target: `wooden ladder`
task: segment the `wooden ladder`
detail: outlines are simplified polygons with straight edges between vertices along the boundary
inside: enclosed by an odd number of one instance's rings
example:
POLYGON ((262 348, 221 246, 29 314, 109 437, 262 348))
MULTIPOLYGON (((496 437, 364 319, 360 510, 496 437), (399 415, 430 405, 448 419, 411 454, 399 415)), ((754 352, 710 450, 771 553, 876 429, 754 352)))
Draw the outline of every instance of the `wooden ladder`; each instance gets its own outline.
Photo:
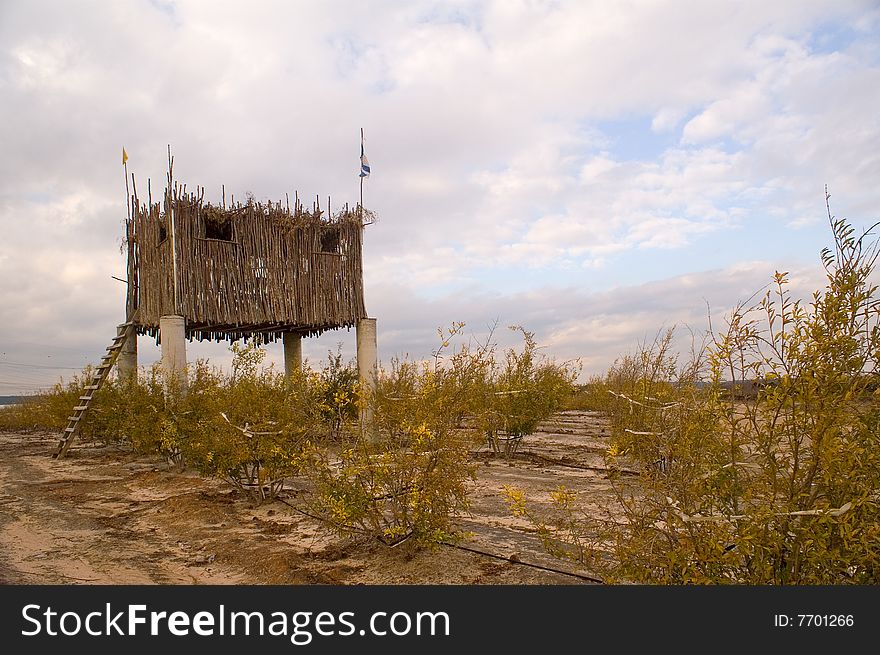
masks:
POLYGON ((89 382, 84 388, 84 395, 79 397, 79 402, 73 409, 73 414, 68 417, 68 425, 64 430, 57 448, 51 457, 60 459, 64 457, 72 444, 78 432, 81 422, 89 408, 95 394, 107 379, 110 371, 117 360, 127 339, 133 336, 136 331, 136 325, 133 319, 117 326, 117 335, 106 349, 106 353, 102 358, 101 364, 95 368, 93 375, 89 382))

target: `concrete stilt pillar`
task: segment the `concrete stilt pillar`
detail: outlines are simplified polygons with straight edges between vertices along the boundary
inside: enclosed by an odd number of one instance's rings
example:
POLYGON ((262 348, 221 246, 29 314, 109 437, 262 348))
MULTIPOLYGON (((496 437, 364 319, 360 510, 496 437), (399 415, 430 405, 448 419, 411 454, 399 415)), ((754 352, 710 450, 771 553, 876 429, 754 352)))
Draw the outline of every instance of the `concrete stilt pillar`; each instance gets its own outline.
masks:
POLYGON ((183 316, 175 315, 160 316, 161 356, 161 369, 166 389, 178 389, 182 392, 185 391, 186 379, 186 356, 185 323, 183 316))
POLYGON ((296 372, 300 372, 302 368, 302 338, 301 334, 294 332, 284 332, 283 337, 284 363, 285 376, 289 378, 293 376, 296 372))
MULTIPOLYGON (((373 318, 365 318, 359 320, 356 327, 357 339, 357 361, 360 381, 370 392, 376 389, 378 367, 377 342, 377 320, 373 318)), ((372 408, 368 404, 363 411, 361 418, 363 427, 366 432, 374 436, 372 408)))
POLYGON ((136 378, 138 369, 138 361, 137 334, 132 334, 125 342, 119 355, 117 361, 117 372, 120 380, 131 378, 136 378))

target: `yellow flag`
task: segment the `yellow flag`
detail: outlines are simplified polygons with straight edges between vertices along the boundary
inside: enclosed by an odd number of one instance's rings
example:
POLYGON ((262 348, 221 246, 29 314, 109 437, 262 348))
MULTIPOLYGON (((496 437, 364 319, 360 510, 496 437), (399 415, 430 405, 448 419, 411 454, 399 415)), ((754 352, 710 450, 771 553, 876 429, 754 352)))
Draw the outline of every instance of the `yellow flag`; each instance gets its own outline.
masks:
POLYGON ((128 160, 128 156, 126 151, 124 147, 123 146, 122 153, 122 162, 124 166, 128 160))

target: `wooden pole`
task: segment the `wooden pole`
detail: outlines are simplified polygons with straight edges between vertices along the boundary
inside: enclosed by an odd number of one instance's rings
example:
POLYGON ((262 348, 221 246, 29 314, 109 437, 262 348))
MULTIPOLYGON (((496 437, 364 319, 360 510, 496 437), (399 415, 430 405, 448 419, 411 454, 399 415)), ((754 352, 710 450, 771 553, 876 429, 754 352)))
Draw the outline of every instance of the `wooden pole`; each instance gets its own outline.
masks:
POLYGON ((131 219, 131 199, 129 189, 128 178, 127 161, 127 157, 124 157, 123 160, 125 180, 126 196, 127 217, 130 222, 131 219))
POLYGON ((123 146, 123 161, 125 181, 127 217, 126 236, 128 241, 127 246, 127 283, 128 285, 126 303, 126 321, 130 318, 134 311, 134 292, 133 288, 134 282, 134 245, 131 240, 130 229, 132 218, 131 210, 132 200, 130 193, 128 179, 127 160, 128 156, 123 146))
POLYGON ((176 240, 174 214, 174 198, 175 192, 172 184, 173 176, 173 160, 170 148, 170 144, 168 144, 168 184, 169 214, 169 225, 171 240, 172 257, 173 307, 173 314, 179 314, 178 280, 177 271, 176 240))
MULTIPOLYGON (((133 320, 136 311, 135 300, 136 289, 135 242, 132 209, 133 201, 129 187, 127 164, 127 153, 123 147, 123 163, 125 179, 127 216, 126 227, 127 252, 126 309, 126 322, 133 320)), ((117 357, 117 371, 121 379, 137 378, 137 330, 131 330, 122 346, 121 351, 117 357)), ((136 197, 136 186, 132 175, 132 183, 134 185, 136 197)))

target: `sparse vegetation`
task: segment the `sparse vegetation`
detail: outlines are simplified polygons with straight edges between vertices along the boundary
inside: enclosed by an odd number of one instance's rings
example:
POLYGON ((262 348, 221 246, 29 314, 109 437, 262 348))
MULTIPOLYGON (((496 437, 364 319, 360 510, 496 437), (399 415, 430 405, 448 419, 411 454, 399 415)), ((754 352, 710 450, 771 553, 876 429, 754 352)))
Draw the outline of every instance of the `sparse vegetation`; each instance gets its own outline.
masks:
POLYGON ((520 333, 523 339, 522 350, 509 349, 505 352, 503 363, 492 370, 490 378, 483 387, 485 404, 479 412, 482 430, 486 433, 490 447, 496 452, 510 452, 515 450, 521 439, 534 431, 540 421, 557 411, 573 393, 573 384, 579 371, 579 365, 575 363, 559 364, 541 357, 533 334, 517 325, 510 328, 520 333))
POLYGON ((391 371, 380 371, 376 392, 364 399, 373 409, 374 433, 363 439, 350 429, 342 431, 348 438, 337 451, 318 450, 308 469, 317 480, 316 511, 323 512, 330 523, 342 532, 366 533, 392 545, 409 539, 421 546, 457 538, 451 519, 455 512, 468 508, 466 481, 476 473, 468 454, 488 433, 492 439, 499 423, 522 434, 532 431, 540 420, 550 415, 569 388, 574 374, 570 367, 536 357, 534 335, 523 330, 524 344, 522 351, 507 350, 503 365, 497 364, 491 339, 484 344, 466 343, 453 350, 452 343, 462 333, 463 324, 455 324, 440 333, 440 344, 431 362, 393 361, 391 371), (516 403, 496 393, 498 389, 515 389, 522 392, 516 403))
MULTIPOLYGON (((157 367, 141 373, 140 380, 112 381, 99 391, 81 438, 128 444, 142 452, 159 452, 177 467, 190 466, 205 475, 221 479, 247 494, 255 504, 275 497, 290 477, 299 475, 313 492, 305 502, 310 513, 322 518, 340 534, 366 536, 391 544, 407 541, 421 547, 456 538, 452 515, 467 508, 467 482, 475 473, 470 451, 501 428, 522 436, 551 414, 570 390, 575 370, 538 356, 534 335, 522 329, 523 350, 509 349, 498 364, 493 343, 460 343, 463 323, 440 332, 440 344, 431 362, 394 361, 390 371, 380 370, 375 391, 360 387, 354 367, 344 362, 340 353, 330 354, 326 366, 317 371, 307 369, 289 378, 263 365, 266 351, 254 343, 233 345, 232 371, 226 376, 201 361, 189 367, 186 394, 164 389, 157 367), (361 425, 361 411, 370 407, 372 424, 361 425)), ((4 416, 7 428, 33 425, 53 430, 63 426, 82 386, 79 378, 4 416)))
POLYGON ((603 381, 595 381, 583 398, 596 400, 611 413, 614 432, 608 462, 635 461, 644 473, 636 483, 619 480, 616 487, 624 512, 623 520, 600 520, 582 515, 573 494, 562 488, 553 495, 553 512, 538 514, 515 488, 507 491, 513 512, 531 518, 551 552, 583 562, 612 578, 657 583, 833 584, 842 583, 876 584, 880 579, 880 442, 880 407, 876 390, 880 349, 880 299, 871 281, 878 255, 877 243, 857 235, 845 221, 830 218, 835 247, 821 253, 828 284, 807 303, 792 299, 787 273, 777 273, 769 290, 754 303, 737 306, 722 333, 713 333, 704 364, 698 357, 682 370, 669 350, 669 333, 616 365, 603 381), (755 399, 745 399, 735 390, 755 383, 755 399), (706 372, 709 386, 696 385, 696 371, 706 372))
MULTIPOLYGON (((541 358, 534 334, 517 327, 524 345, 498 354, 492 340, 462 343, 462 323, 440 331, 440 343, 431 361, 396 360, 379 372, 375 388, 359 385, 355 369, 332 352, 324 367, 287 377, 264 365, 265 351, 256 344, 234 345, 232 370, 227 376, 199 361, 189 368, 186 394, 165 389, 156 368, 141 372, 139 380, 112 381, 100 391, 81 436, 131 446, 226 481, 258 503, 274 498, 293 477, 300 481, 299 507, 338 534, 424 548, 459 537, 454 515, 468 509, 469 480, 475 475, 474 449, 488 444, 493 452, 511 454, 519 440, 560 407, 587 407, 610 414, 612 435, 604 458, 618 504, 603 515, 584 511, 577 492, 561 487, 551 492, 549 510, 539 510, 518 488, 505 488, 512 512, 529 520, 550 553, 580 562, 610 580, 682 584, 876 584, 880 579, 880 391, 880 302, 874 282, 879 245, 829 215, 835 245, 821 254, 828 283, 807 302, 793 298, 787 273, 777 272, 768 288, 734 309, 722 330, 710 330, 708 339, 684 359, 673 352, 674 332, 668 329, 615 363, 608 373, 574 390, 577 366, 541 358)), ((61 429, 88 372, 28 402, 0 412, 3 429, 61 429)))

